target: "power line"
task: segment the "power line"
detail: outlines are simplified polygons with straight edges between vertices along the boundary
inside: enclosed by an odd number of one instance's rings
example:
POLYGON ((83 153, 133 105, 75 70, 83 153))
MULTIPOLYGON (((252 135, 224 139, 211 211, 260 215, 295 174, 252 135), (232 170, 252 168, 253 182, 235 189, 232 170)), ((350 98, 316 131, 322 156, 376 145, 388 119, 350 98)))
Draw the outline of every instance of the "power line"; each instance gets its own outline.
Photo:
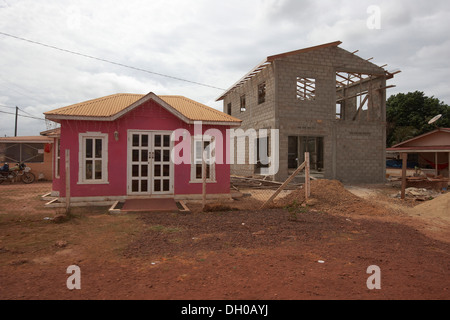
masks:
POLYGON ((0 31, 0 34, 6 36, 13 38, 42 46, 53 49, 72 54, 92 59, 104 62, 123 67, 139 71, 164 77, 186 82, 206 87, 213 88, 218 90, 225 91, 226 89, 221 88, 210 85, 197 82, 181 78, 163 74, 151 71, 144 69, 131 66, 101 58, 96 57, 81 53, 65 49, 35 41, 27 39, 6 33, 0 31))
POLYGON ((2 105, 0 103, 0 107, 5 108, 15 109, 15 107, 8 106, 2 105))
MULTIPOLYGON (((22 109, 17 107, 18 110, 28 115, 28 116, 18 114, 21 116, 37 119, 41 120, 45 120, 44 118, 40 118, 22 109)), ((0 107, 14 109, 16 109, 16 107, 8 106, 1 104, 0 103, 0 107)), ((4 111, 1 113, 9 113, 4 111)), ((16 113, 12 113, 10 114, 14 114, 16 113)))
POLYGON ((18 108, 19 110, 20 111, 30 116, 36 117, 36 116, 20 108, 18 108))
MULTIPOLYGON (((40 118, 33 116, 22 115, 18 114, 18 116, 29 118, 45 121, 47 119, 41 118, 40 118)), ((11 115, 15 115, 15 113, 3 111, 0 111, 0 113, 11 114, 11 115)))

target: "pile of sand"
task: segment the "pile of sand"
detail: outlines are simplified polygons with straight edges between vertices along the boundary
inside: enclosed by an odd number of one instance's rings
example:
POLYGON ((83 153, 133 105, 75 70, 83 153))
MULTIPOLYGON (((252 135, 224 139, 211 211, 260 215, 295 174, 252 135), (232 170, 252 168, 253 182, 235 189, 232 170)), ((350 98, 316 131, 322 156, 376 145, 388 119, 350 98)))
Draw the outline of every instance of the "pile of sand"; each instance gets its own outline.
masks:
POLYGON ((450 193, 447 193, 440 195, 434 199, 423 203, 413 208, 414 213, 421 216, 433 218, 441 218, 446 220, 450 220, 450 193))
MULTIPOLYGON (((310 199, 308 199, 307 205, 314 209, 336 214, 345 214, 376 215, 383 215, 392 213, 386 209, 386 208, 359 197, 347 190, 342 183, 336 180, 319 179, 311 181, 311 194, 310 199)), ((284 206, 301 205, 305 203, 305 191, 302 187, 293 191, 286 196, 275 200, 275 206, 284 206)))

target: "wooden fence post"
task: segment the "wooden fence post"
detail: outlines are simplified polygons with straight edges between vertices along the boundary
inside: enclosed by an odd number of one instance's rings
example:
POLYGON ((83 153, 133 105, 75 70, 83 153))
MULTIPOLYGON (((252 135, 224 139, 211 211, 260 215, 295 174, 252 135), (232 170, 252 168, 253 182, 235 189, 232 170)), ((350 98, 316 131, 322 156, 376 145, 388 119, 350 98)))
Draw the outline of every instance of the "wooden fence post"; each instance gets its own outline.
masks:
POLYGON ((309 152, 305 152, 305 198, 307 201, 310 196, 310 163, 309 152))
POLYGON ((401 199, 403 199, 405 198, 406 180, 407 162, 407 153, 403 153, 401 154, 402 160, 402 175, 401 194, 401 199))
POLYGON ((290 183, 290 181, 294 179, 294 178, 299 172, 305 168, 306 162, 303 162, 294 172, 272 195, 261 207, 260 209, 264 209, 269 203, 273 201, 278 194, 290 183))

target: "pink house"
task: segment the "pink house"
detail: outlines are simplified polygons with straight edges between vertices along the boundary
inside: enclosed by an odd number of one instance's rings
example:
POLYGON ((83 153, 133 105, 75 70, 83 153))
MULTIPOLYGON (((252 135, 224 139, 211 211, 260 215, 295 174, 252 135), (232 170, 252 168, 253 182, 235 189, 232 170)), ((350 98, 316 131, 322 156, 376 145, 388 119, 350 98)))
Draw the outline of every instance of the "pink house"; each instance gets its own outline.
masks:
POLYGON ((227 160, 228 152, 229 129, 240 125, 241 121, 217 110, 181 96, 158 96, 152 93, 146 95, 134 94, 116 94, 64 107, 45 113, 46 119, 59 122, 61 126, 60 136, 55 138, 55 161, 52 194, 64 202, 66 190, 70 190, 70 202, 101 201, 114 201, 135 198, 201 199, 203 182, 202 177, 202 150, 207 150, 206 156, 208 160, 214 157, 216 161, 207 161, 206 170, 206 180, 208 198, 223 198, 230 197, 230 167, 227 160), (66 180, 66 154, 68 154, 70 175, 66 180), (70 189, 65 183, 69 180, 70 189))
POLYGON ((430 172, 433 172, 436 176, 440 175, 444 177, 450 178, 450 128, 439 128, 421 135, 402 142, 387 149, 387 153, 394 154, 399 154, 404 153, 408 155, 408 159, 412 160, 417 163, 419 167, 430 172))

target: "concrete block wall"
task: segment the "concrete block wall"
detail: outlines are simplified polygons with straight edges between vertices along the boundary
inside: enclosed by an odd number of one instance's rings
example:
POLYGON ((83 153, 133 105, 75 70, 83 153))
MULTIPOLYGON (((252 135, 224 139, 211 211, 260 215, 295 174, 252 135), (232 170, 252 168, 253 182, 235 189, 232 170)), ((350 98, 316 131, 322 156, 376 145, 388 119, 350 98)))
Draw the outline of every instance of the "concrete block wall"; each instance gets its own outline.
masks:
MULTIPOLYGON (((336 71, 383 74, 385 70, 349 52, 337 47, 326 47, 276 59, 273 63, 241 87, 229 93, 224 100, 224 111, 228 103, 232 102, 232 115, 243 120, 242 129, 279 128, 279 171, 274 178, 280 182, 288 178, 288 136, 308 136, 323 137, 324 147, 324 177, 328 179, 338 179, 344 182, 382 182, 385 178, 385 94, 383 90, 374 92, 370 100, 370 115, 364 110, 354 122, 352 118, 356 110, 356 98, 346 100, 343 120, 336 119, 336 71), (297 98, 297 77, 314 78, 316 94, 314 100, 301 100, 297 98), (257 85, 266 80, 266 103, 257 106, 257 85), (247 97, 247 112, 240 113, 240 97, 244 93, 247 97)), ((254 165, 232 165, 232 174, 253 175, 254 165)), ((346 96, 355 95, 359 90, 369 88, 369 81, 359 86, 347 89, 346 96)), ((373 88, 385 87, 386 83, 384 76, 370 83, 373 88)))
POLYGON ((242 120, 241 128, 252 128, 265 126, 268 122, 272 123, 275 115, 274 105, 275 99, 275 81, 274 77, 273 66, 268 66, 250 80, 240 87, 237 88, 227 95, 224 99, 223 111, 226 113, 228 104, 231 103, 231 115, 242 120), (264 103, 258 104, 258 85, 264 82, 266 85, 266 95, 264 103), (240 110, 240 99, 242 95, 246 95, 246 111, 242 112, 240 110))
POLYGON ((363 110, 359 111, 356 121, 375 121, 381 122, 385 121, 386 115, 385 108, 386 96, 384 90, 377 90, 386 86, 386 78, 374 78, 372 81, 368 80, 359 85, 359 84, 349 87, 345 91, 345 95, 350 98, 345 100, 342 106, 343 110, 343 121, 353 121, 353 117, 357 110, 358 101, 362 100, 360 96, 356 97, 352 97, 355 96, 359 92, 363 92, 368 90, 371 94, 364 106, 363 110))
MULTIPOLYGON (((250 80, 246 82, 243 86, 236 89, 224 98, 224 112, 226 112, 228 104, 231 103, 231 115, 242 120, 241 129, 245 131, 249 129, 270 129, 275 128, 275 79, 273 70, 273 66, 269 65, 250 80), (266 85, 266 91, 265 102, 258 104, 258 85, 264 82, 266 85), (246 111, 241 112, 240 107, 240 98, 245 94, 246 98, 246 111)), ((249 149, 250 143, 246 137, 245 150, 239 149, 237 143, 235 143, 235 161, 231 168, 231 174, 246 176, 250 176, 255 174, 255 164, 249 162, 249 149), (238 162, 245 162, 245 164, 238 164, 238 162)))
POLYGON ((336 126, 336 179, 350 183, 382 183, 385 179, 386 146, 385 141, 385 126, 376 124, 366 124, 362 126, 355 124, 346 123, 336 126))

